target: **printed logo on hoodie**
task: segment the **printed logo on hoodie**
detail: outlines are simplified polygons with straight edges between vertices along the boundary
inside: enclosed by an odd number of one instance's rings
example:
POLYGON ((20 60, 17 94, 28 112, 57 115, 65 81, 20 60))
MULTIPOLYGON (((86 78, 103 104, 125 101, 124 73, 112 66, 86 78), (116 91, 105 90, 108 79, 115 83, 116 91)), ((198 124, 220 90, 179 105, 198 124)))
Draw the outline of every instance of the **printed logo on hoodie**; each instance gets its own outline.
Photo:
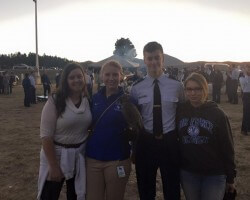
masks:
POLYGON ((178 128, 179 130, 185 127, 186 127, 187 133, 187 135, 184 135, 182 138, 182 143, 185 144, 204 144, 208 143, 209 137, 210 136, 203 136, 199 135, 200 133, 200 128, 204 128, 208 133, 212 134, 213 124, 208 120, 201 118, 192 118, 190 119, 186 118, 182 118, 184 119, 180 120, 178 128))

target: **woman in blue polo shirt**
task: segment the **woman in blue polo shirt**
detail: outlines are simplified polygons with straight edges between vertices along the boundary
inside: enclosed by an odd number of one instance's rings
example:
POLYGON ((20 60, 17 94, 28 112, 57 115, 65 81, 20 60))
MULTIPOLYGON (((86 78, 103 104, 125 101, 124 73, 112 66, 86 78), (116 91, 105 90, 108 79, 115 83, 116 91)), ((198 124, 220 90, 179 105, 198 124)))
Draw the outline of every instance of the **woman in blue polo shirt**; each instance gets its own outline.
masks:
POLYGON ((127 124, 122 112, 122 107, 120 101, 120 99, 124 93, 122 89, 119 86, 122 75, 122 68, 120 64, 114 61, 110 61, 102 66, 101 73, 101 77, 105 86, 98 93, 93 96, 92 103, 93 125, 93 133, 87 143, 86 153, 87 167, 87 200, 122 200, 124 196, 126 184, 131 170, 130 153, 130 146, 124 132, 126 128, 127 124))

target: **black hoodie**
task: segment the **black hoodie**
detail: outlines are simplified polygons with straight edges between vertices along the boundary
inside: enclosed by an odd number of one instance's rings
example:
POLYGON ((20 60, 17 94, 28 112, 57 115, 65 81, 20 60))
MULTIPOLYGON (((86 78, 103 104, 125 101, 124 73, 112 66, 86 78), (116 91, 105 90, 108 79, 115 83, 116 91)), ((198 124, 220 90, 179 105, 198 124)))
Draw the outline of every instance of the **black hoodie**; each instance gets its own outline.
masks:
POLYGON ((232 133, 228 118, 222 110, 214 102, 208 101, 199 107, 195 108, 188 102, 179 105, 177 112, 177 126, 179 138, 181 155, 181 168, 191 172, 203 175, 220 175, 225 174, 227 177, 227 183, 233 183, 234 179, 236 175, 234 159, 234 151, 232 133))

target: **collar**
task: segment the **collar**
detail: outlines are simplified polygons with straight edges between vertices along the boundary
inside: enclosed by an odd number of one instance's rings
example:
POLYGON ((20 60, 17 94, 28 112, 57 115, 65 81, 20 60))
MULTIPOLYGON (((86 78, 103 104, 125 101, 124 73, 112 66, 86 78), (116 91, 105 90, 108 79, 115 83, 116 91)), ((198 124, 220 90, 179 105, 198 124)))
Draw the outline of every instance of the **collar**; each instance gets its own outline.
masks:
POLYGON ((71 98, 67 98, 66 100, 66 104, 69 108, 69 109, 78 114, 84 113, 84 112, 86 109, 86 102, 87 98, 84 96, 83 95, 81 103, 78 109, 77 107, 76 107, 72 101, 71 98))
MULTIPOLYGON (((163 82, 165 75, 164 73, 157 78, 157 79, 159 84, 163 83, 163 82)), ((154 83, 154 81, 156 78, 154 78, 149 75, 147 75, 147 76, 150 81, 151 85, 155 84, 154 83)))

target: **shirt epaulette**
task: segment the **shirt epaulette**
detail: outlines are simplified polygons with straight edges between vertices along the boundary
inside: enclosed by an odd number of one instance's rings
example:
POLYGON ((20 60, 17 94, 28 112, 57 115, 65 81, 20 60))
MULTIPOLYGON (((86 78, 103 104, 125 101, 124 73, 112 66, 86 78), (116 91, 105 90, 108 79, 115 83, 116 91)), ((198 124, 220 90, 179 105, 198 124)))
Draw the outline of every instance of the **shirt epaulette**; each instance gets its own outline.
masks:
POLYGON ((134 86, 139 83, 145 79, 145 77, 144 77, 142 78, 141 78, 135 81, 132 85, 133 86, 134 86))

